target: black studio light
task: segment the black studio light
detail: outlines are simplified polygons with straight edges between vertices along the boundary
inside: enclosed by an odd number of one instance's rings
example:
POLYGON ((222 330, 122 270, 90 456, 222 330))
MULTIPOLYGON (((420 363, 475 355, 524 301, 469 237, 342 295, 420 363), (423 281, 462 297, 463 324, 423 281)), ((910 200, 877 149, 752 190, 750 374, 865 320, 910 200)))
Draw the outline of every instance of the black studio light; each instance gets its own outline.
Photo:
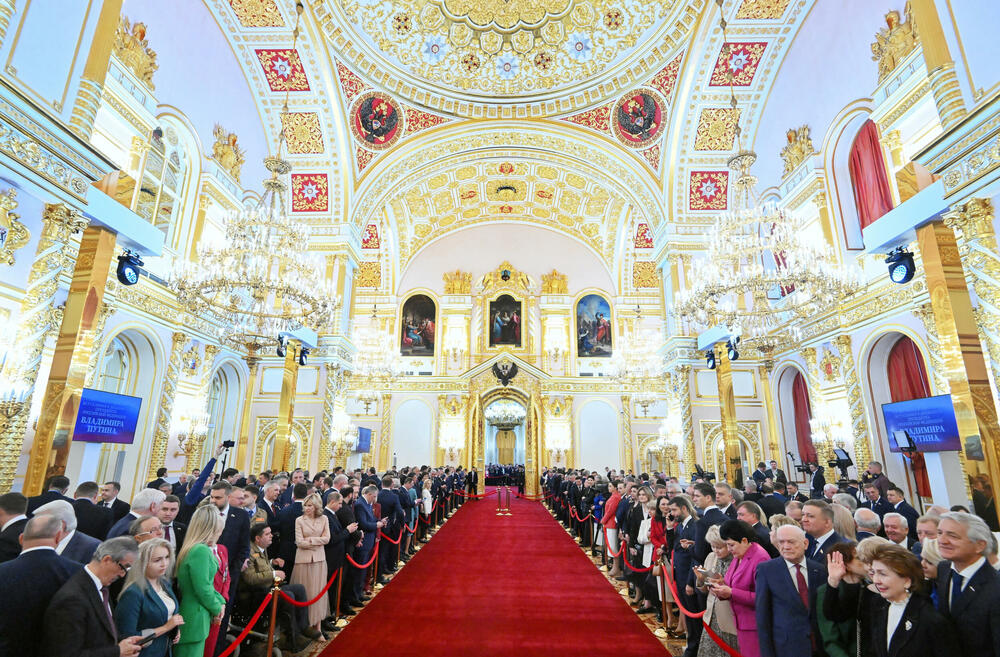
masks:
POLYGON ((737 348, 740 342, 740 338, 738 336, 730 339, 727 343, 727 354, 730 361, 734 361, 738 360, 740 356, 739 352, 737 348))
POLYGON ((900 246, 888 254, 884 262, 888 265, 889 276, 891 281, 898 284, 904 284, 909 282, 915 274, 916 268, 914 261, 913 253, 900 246))
POLYGON ((278 335, 278 344, 276 350, 276 355, 281 358, 284 358, 286 355, 286 337, 278 335))
POLYGON ((307 362, 307 358, 310 352, 310 349, 306 347, 301 347, 298 358, 298 362, 300 366, 305 366, 307 362))
POLYGON ((705 352, 705 356, 707 365, 710 370, 714 370, 716 367, 716 359, 715 355, 714 350, 711 349, 705 352))
POLYGON ((139 256, 130 250, 126 249, 118 258, 118 265, 116 271, 117 278, 123 285, 130 286, 137 283, 142 272, 143 262, 139 256))

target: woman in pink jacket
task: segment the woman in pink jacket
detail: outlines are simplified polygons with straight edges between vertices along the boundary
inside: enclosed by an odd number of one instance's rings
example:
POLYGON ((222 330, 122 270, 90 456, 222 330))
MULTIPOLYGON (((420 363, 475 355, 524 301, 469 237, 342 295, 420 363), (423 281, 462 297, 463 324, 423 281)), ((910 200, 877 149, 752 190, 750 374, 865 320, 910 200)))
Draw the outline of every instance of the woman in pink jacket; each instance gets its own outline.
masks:
POLYGON ((729 520, 720 525, 720 535, 735 558, 726 573, 723 582, 714 582, 711 586, 711 592, 721 599, 730 599, 737 626, 738 650, 745 657, 760 657, 755 615, 755 577, 757 565, 770 559, 765 549, 758 544, 756 534, 749 524, 738 520, 729 520))

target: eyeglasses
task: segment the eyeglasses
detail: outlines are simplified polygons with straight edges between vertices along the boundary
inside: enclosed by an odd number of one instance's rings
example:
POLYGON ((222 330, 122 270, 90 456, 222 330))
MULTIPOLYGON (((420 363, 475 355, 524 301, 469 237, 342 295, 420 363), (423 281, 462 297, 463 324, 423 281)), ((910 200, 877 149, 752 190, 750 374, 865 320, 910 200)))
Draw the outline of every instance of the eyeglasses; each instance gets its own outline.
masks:
POLYGON ((127 574, 132 566, 132 564, 123 564, 116 560, 115 563, 122 571, 124 575, 128 575, 127 574))

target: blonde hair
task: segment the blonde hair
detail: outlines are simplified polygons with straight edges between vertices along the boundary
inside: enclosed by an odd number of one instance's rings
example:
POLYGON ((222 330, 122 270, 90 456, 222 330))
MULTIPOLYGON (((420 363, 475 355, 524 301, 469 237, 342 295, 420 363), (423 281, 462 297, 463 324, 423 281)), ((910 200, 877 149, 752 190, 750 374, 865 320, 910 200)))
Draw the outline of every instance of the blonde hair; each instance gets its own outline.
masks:
POLYGON ((184 543, 177 556, 176 565, 177 569, 181 565, 193 546, 200 544, 206 544, 215 543, 225 526, 225 519, 219 514, 219 510, 213 505, 202 505, 195 510, 186 531, 184 543))
POLYGON ((937 566, 943 559, 938 547, 938 539, 928 539, 923 542, 921 552, 921 558, 927 560, 932 566, 937 566))
POLYGON ((706 542, 713 546, 726 545, 725 541, 721 537, 720 531, 718 525, 711 525, 707 531, 705 538, 706 542))
POLYGON ((320 516, 323 512, 324 504, 323 506, 322 500, 319 494, 313 493, 302 500, 303 510, 303 515, 306 515, 305 508, 306 504, 312 504, 315 510, 313 515, 311 517, 315 518, 320 516))
POLYGON ((432 485, 432 483, 430 479, 425 479, 423 482, 423 489, 430 489, 432 485))
POLYGON ((867 565, 871 565, 876 550, 881 547, 890 543, 888 539, 878 536, 872 536, 864 539, 857 544, 857 558, 867 565))
POLYGON ((852 541, 856 540, 856 527, 853 515, 849 509, 839 504, 831 504, 834 515, 833 527, 836 532, 845 538, 852 541))
MULTIPOLYGON (((138 555, 136 561, 127 573, 119 598, 131 586, 136 586, 140 591, 145 592, 149 586, 149 582, 146 576, 146 570, 155 550, 159 548, 166 548, 168 555, 168 565, 165 573, 170 573, 173 566, 174 556, 174 550, 169 541, 161 538, 155 538, 146 541, 139 545, 138 555)), ((160 583, 169 582, 169 576, 165 574, 160 583)))
POLYGON ((774 514, 769 519, 769 524, 772 531, 776 530, 782 526, 791 525, 799 527, 799 523, 790 517, 784 514, 774 514))

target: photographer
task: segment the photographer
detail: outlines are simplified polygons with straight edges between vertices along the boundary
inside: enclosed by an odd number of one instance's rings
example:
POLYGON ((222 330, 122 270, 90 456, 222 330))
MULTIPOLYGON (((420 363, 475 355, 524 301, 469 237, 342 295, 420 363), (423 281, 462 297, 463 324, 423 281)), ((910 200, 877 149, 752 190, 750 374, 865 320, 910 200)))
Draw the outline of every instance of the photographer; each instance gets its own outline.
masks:
POLYGON ((225 441, 217 446, 214 454, 205 465, 182 500, 181 510, 178 518, 185 523, 189 522, 194 511, 202 500, 208 496, 208 481, 212 474, 218 458, 234 445, 234 441, 225 441))

